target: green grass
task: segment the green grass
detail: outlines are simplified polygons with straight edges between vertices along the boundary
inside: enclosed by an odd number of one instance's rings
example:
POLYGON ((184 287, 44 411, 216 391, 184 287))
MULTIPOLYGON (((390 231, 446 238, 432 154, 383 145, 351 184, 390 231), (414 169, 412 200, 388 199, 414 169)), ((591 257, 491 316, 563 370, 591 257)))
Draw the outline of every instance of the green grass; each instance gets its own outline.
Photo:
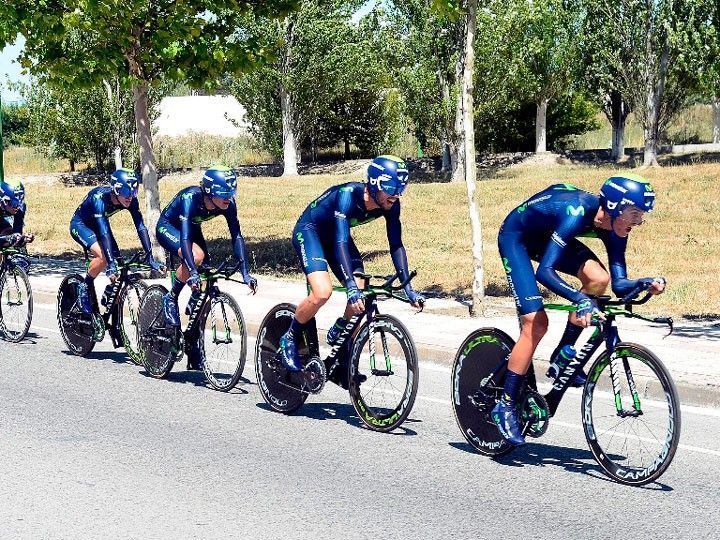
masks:
MULTIPOLYGON (((720 233, 717 226, 720 216, 720 164, 695 164, 646 171, 658 194, 657 209, 643 226, 633 231, 627 254, 628 269, 631 277, 664 275, 669 279, 668 293, 651 302, 648 309, 673 314, 720 314, 720 283, 717 279, 717 266, 720 261, 720 233)), ((470 235, 464 184, 413 184, 403 198, 403 235, 411 267, 418 269, 417 287, 449 295, 468 295, 471 283, 470 235)), ((249 245, 253 268, 264 274, 300 277, 289 236, 296 219, 308 203, 330 185, 344 181, 348 177, 307 175, 292 180, 258 177, 241 179, 237 198, 241 227, 249 245)), ((505 169, 493 178, 478 183, 478 197, 483 227, 486 286, 493 294, 507 295, 507 287, 496 245, 498 228, 505 216, 522 200, 553 182, 566 181, 594 192, 613 168, 569 165, 543 167, 525 165, 505 169)), ((28 227, 40 236, 32 251, 53 254, 78 255, 81 251, 68 235, 68 220, 89 188, 54 186, 49 188, 31 183, 28 187, 29 216, 28 227)), ((382 220, 353 229, 353 235, 361 251, 367 254, 367 269, 386 273, 392 268, 382 220)), ((137 249, 139 244, 129 216, 122 213, 111 219, 120 247, 137 249)), ((230 253, 226 224, 222 218, 203 225, 212 250, 230 253)), ((167 177, 161 181, 161 199, 164 205, 184 185, 167 177)), ((605 260, 604 250, 598 241, 589 240, 592 248, 605 260)))

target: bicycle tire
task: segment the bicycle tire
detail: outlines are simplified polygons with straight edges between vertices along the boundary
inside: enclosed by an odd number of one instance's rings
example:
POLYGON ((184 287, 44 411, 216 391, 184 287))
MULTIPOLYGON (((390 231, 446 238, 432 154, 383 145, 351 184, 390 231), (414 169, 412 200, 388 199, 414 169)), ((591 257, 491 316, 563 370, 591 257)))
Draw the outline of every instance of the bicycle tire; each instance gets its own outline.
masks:
POLYGON ((82 313, 79 307, 77 295, 77 285, 85 280, 80 274, 70 274, 64 278, 58 290, 57 305, 57 314, 58 326, 65 344, 74 355, 85 356, 92 351, 96 343, 93 339, 93 332, 92 316, 82 313))
MULTIPOLYGON (((225 392, 235 387, 242 375, 246 363, 247 347, 247 330, 241 309, 233 297, 228 294, 221 292, 206 302, 200 315, 199 324, 200 331, 199 336, 199 344, 203 357, 203 369, 207 381, 214 389, 225 392), (207 334, 206 324, 213 311, 214 307, 219 304, 232 310, 237 324, 237 331, 233 331, 231 339, 241 341, 238 353, 233 350, 225 354, 227 362, 214 362, 208 353, 206 340, 207 334), (220 365, 226 365, 226 369, 220 370, 220 365)), ((215 334, 216 330, 213 323, 212 334, 212 341, 218 344, 215 334)), ((231 321, 229 326, 234 326, 231 321)))
POLYGON ((139 365, 143 364, 142 360, 143 356, 140 350, 138 326, 139 308, 140 301, 148 286, 143 280, 138 280, 127 283, 120 292, 118 300, 118 313, 117 325, 120 331, 122 342, 128 356, 134 364, 139 365), (130 298, 130 294, 135 294, 137 300, 134 309, 131 304, 128 308, 128 313, 130 320, 130 325, 134 327, 133 336, 129 336, 125 325, 126 319, 126 303, 130 298))
POLYGON ((166 378, 172 369, 176 356, 177 349, 180 345, 178 340, 179 328, 167 327, 162 304, 162 298, 168 291, 163 285, 155 284, 146 289, 141 299, 138 320, 138 331, 143 364, 148 374, 154 378, 161 379, 166 378))
POLYGON ((278 412, 288 414, 294 412, 302 406, 307 398, 307 394, 286 385, 283 380, 287 373, 276 358, 280 338, 289 328, 296 308, 293 304, 283 303, 273 307, 266 315, 259 328, 256 341, 255 364, 257 383, 263 398, 270 408, 278 412))
POLYGON ((625 485, 640 486, 655 481, 667 470, 673 459, 679 444, 681 425, 680 402, 675 384, 661 360, 647 348, 634 343, 622 342, 615 347, 612 358, 606 349, 595 361, 589 371, 589 377, 583 391, 581 410, 585 436, 593 455, 606 474, 614 480, 625 485), (622 392, 627 378, 620 377, 615 387, 608 373, 607 380, 602 379, 603 372, 610 366, 613 357, 620 358, 630 366, 629 357, 641 363, 631 369, 633 384, 627 384, 627 391, 633 385, 638 393, 638 403, 643 414, 622 416, 617 413, 617 398, 607 400, 612 404, 608 407, 601 404, 603 384, 611 391, 622 392), (619 463, 623 456, 617 453, 625 449, 625 454, 631 453, 628 441, 653 453, 648 446, 659 446, 658 455, 644 467, 634 467, 619 463), (598 425, 603 417, 599 414, 606 408, 610 412, 614 407, 616 416, 622 419, 613 427, 603 431, 598 425), (666 432, 663 440, 647 437, 648 432, 652 433, 649 426, 654 417, 660 418, 658 423, 666 432), (633 427, 630 432, 625 431, 625 437, 618 431, 636 424, 624 424, 629 420, 636 419, 643 424, 646 431, 639 431, 633 427), (617 442, 624 438, 625 444, 616 450, 612 447, 613 439, 617 442), (663 409, 667 405, 667 419, 663 409), (599 400, 593 400, 597 391, 599 400))
MULTIPOLYGON (((365 321, 353 339, 348 383, 351 400, 354 408, 360 419, 369 429, 380 432, 389 432, 400 426, 406 419, 412 410, 418 390, 419 378, 418 356, 414 342, 407 328, 396 318, 389 315, 379 314, 373 320, 375 332, 383 335, 380 347, 381 351, 388 336, 393 336, 400 346, 394 349, 403 354, 405 362, 404 367, 402 360, 393 362, 390 369, 372 371, 368 365, 361 366, 361 356, 370 339, 369 324, 365 321), (361 369, 367 373, 367 380, 359 384, 357 376, 361 369), (399 397, 385 401, 387 395, 399 397)), ((380 367, 386 367, 381 359, 380 367)))
POLYGON ((8 341, 17 343, 21 341, 26 337, 31 325, 33 313, 33 298, 31 286, 26 272, 21 268, 15 265, 11 265, 0 277, 0 334, 8 341), (18 318, 18 329, 8 328, 6 315, 10 314, 13 308, 23 304, 22 300, 23 296, 25 299, 25 304, 27 307, 27 312, 22 322, 18 318), (12 291, 9 289, 14 285, 17 296, 13 297, 12 291), (10 300, 20 301, 17 305, 12 305, 10 300), (24 296, 20 290, 21 284, 25 291, 24 296), (7 305, 5 301, 7 298, 7 305))
POLYGON ((469 335, 461 345, 455 357, 452 372, 452 393, 451 400, 456 421, 466 441, 481 454, 488 456, 500 456, 513 450, 513 446, 505 440, 491 419, 491 410, 500 398, 509 355, 515 344, 514 340, 498 328, 480 328, 469 335), (506 362, 497 373, 494 380, 484 381, 501 362, 506 362), (487 383, 479 397, 473 402, 470 397, 477 394, 483 381, 487 383))

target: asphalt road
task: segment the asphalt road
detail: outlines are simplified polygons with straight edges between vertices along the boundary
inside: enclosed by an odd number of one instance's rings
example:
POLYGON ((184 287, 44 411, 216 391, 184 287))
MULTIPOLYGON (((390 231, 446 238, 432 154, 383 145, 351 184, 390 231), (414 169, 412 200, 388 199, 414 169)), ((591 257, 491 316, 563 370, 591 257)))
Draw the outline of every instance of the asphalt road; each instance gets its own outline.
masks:
POLYGON ((580 422, 579 393, 567 394, 547 434, 497 462, 471 452, 455 423, 449 401, 450 369, 425 362, 421 366, 419 395, 409 421, 395 434, 376 434, 360 427, 346 393, 332 384, 291 417, 268 411, 254 382, 253 358, 248 358, 244 382, 229 395, 204 388, 201 374, 175 370, 167 381, 155 381, 127 361, 122 351, 111 351, 108 339, 85 359, 67 354, 56 326, 53 305, 36 305, 31 338, 20 344, 0 344, 0 538, 199 538, 222 537, 249 538, 590 538, 640 537, 655 538, 717 538, 720 525, 720 444, 720 410, 684 407, 682 444, 671 467, 658 483, 637 489, 620 485, 606 479, 587 448, 580 422))

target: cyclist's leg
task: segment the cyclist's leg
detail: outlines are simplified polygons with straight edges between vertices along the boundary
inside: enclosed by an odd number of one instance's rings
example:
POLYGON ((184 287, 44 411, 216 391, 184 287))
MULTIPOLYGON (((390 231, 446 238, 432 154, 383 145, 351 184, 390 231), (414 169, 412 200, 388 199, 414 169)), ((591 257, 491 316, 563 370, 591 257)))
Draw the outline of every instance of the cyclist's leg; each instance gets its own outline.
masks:
MULTIPOLYGON (((348 244, 348 251, 349 251, 353 274, 358 272, 364 274, 364 264, 360 253, 352 238, 350 238, 348 244)), ((342 283, 344 280, 342 271, 338 262, 328 249, 328 263, 335 277, 342 283)), ((352 317, 353 313, 352 307, 348 304, 345 309, 343 316, 336 321, 335 326, 339 328, 344 327, 344 323, 352 317)), ((359 289, 362 290, 365 286, 365 279, 356 276, 355 279, 359 289)))
MULTIPOLYGON (((13 229, 13 225, 6 216, 5 217, 0 218, 0 236, 7 236, 12 234, 13 229)), ((3 256, 0 252, 0 262, 2 264, 3 256)))
POLYGON ((295 319, 299 325, 304 325, 312 319, 323 305, 328 301, 332 293, 332 283, 324 250, 319 235, 312 224, 298 224, 294 229, 292 242, 307 278, 310 290, 308 296, 300 302, 296 310, 295 319))
POLYGON ((498 240, 499 250, 510 288, 515 300, 521 324, 520 336, 512 350, 509 358, 502 397, 492 412, 492 418, 505 438, 515 446, 525 443, 517 416, 516 403, 524 386, 525 376, 532 361, 533 354, 548 328, 548 319, 542 304, 542 299, 535 277, 530 255, 520 233, 501 231, 498 240))

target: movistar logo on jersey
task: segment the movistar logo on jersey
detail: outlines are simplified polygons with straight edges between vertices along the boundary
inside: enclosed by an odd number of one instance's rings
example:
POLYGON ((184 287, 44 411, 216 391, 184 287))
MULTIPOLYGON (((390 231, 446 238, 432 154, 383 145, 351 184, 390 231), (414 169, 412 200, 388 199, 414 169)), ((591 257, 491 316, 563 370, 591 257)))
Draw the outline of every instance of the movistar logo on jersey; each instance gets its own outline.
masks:
POLYGON ((524 212, 527 208, 527 203, 525 203, 517 208, 517 212, 520 213, 524 212))
POLYGON ((104 194, 102 192, 98 192, 93 195, 94 199, 98 199, 98 200, 102 198, 104 194))
POLYGON ((512 272, 512 268, 509 266, 509 262, 508 258, 504 257, 502 260, 502 262, 504 269, 506 273, 510 273, 512 272))
POLYGON ((181 195, 181 198, 185 200, 190 199, 192 198, 193 194, 190 192, 186 192, 181 195))
POLYGON ((583 206, 581 205, 577 207, 576 207, 572 205, 567 205, 566 210, 567 215, 576 216, 584 216, 585 214, 585 210, 583 206))
POLYGON ((580 189, 576 187, 571 184, 567 183, 563 183, 558 185, 553 189, 557 190, 566 191, 576 191, 580 189))
POLYGON ((303 233, 300 232, 296 233, 296 238, 299 243, 304 243, 304 239, 302 234, 303 233))

